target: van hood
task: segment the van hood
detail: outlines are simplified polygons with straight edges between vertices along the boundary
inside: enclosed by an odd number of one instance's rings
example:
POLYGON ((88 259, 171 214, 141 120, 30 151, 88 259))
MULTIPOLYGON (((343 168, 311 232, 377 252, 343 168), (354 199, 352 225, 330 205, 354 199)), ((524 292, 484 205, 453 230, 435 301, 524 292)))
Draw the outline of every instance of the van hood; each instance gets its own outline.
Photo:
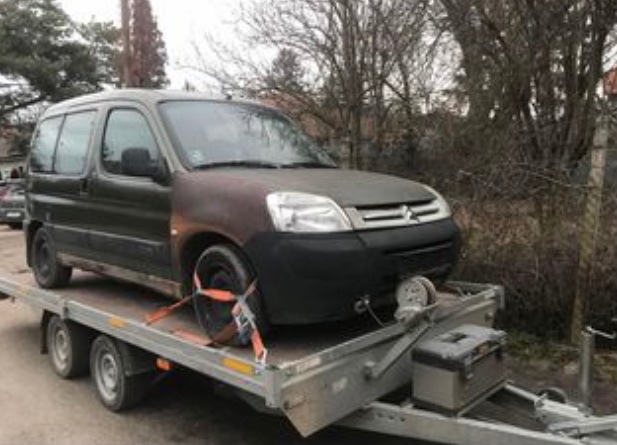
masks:
POLYGON ((220 182, 237 187, 248 188, 254 192, 266 194, 279 191, 293 191, 307 193, 329 197, 343 207, 381 205, 427 201, 435 198, 434 194, 422 185, 413 181, 386 175, 360 171, 336 169, 246 169, 227 168, 215 170, 199 171, 190 173, 191 182, 196 181, 205 185, 220 182))

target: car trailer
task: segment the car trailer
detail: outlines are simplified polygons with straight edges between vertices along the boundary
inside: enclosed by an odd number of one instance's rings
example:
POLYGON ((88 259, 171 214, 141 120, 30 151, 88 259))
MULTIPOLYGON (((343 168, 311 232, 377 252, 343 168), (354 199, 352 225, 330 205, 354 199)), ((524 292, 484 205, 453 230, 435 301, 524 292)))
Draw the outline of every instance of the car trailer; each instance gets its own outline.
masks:
POLYGON ((42 351, 50 353, 53 369, 63 377, 73 377, 90 369, 100 399, 109 409, 120 410, 138 401, 149 385, 157 368, 167 370, 176 363, 223 383, 258 410, 287 417, 302 436, 308 436, 328 426, 333 425, 446 444, 538 444, 617 444, 617 416, 595 417, 585 409, 547 393, 539 396, 507 382, 502 357, 506 333, 491 329, 497 310, 503 308, 503 288, 494 285, 449 282, 435 291, 421 279, 410 281, 397 309, 395 321, 379 325, 368 314, 356 321, 321 329, 286 329, 267 341, 268 355, 257 361, 249 348, 216 345, 203 336, 189 307, 167 310, 170 301, 141 288, 114 282, 93 274, 81 273, 74 277, 70 288, 54 292, 40 289, 22 277, 20 281, 0 277, 0 296, 13 301, 20 301, 42 310, 42 351))

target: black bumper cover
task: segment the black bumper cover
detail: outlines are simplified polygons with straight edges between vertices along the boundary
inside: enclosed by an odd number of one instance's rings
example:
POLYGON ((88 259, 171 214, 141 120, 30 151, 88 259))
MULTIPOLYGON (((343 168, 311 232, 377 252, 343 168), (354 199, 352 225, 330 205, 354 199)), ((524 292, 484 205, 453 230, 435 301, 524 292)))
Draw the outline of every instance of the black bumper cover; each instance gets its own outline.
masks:
POLYGON ((345 319, 355 315, 354 304, 358 299, 368 295, 373 305, 378 306, 394 302, 393 292, 402 277, 418 274, 437 280, 444 279, 456 264, 460 250, 460 231, 451 218, 439 222, 409 227, 356 232, 325 234, 264 233, 256 235, 247 242, 244 248, 256 272, 269 319, 274 324, 306 324, 345 319))

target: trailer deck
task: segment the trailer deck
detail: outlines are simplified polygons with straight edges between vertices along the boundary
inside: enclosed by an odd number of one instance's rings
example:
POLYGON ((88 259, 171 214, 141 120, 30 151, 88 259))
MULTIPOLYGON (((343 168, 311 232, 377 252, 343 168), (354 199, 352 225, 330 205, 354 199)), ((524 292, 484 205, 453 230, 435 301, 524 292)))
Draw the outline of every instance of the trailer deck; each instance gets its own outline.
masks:
POLYGON ((491 326, 497 310, 503 305, 503 292, 499 286, 464 283, 449 283, 438 295, 438 303, 429 323, 410 327, 394 322, 381 326, 368 315, 352 322, 334 324, 329 326, 282 329, 267 343, 269 353, 265 364, 256 362, 250 349, 210 344, 201 333, 190 308, 186 307, 151 325, 145 322, 147 315, 171 303, 169 299, 137 286, 117 282, 89 273, 77 273, 67 289, 51 292, 36 288, 28 274, 0 278, 0 294, 88 327, 177 364, 194 370, 226 384, 257 408, 286 416, 304 437, 333 424, 405 437, 455 444, 497 443, 502 444, 552 444, 617 443, 616 419, 590 417, 568 406, 549 401, 508 385, 469 409, 464 415, 444 415, 414 406, 408 397, 411 387, 411 347, 464 324, 491 326), (524 420, 515 425, 507 424, 518 417, 524 420), (502 401, 509 398, 517 400, 513 405, 502 401), (535 418, 543 414, 549 423, 535 418))

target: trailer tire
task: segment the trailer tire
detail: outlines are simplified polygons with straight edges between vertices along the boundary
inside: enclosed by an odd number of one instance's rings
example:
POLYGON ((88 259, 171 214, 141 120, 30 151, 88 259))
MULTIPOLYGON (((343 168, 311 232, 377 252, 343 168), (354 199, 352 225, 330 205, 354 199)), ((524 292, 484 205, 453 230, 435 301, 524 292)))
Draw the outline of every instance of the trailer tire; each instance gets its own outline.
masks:
POLYGON ((52 315, 47 324, 46 334, 47 348, 52 366, 56 374, 65 379, 70 379, 87 374, 89 369, 89 352, 92 336, 91 332, 85 328, 68 320, 62 320, 58 315, 52 315))
MULTIPOLYGON (((254 274, 238 248, 229 244, 220 244, 207 248, 199 258, 196 264, 194 272, 199 278, 203 288, 211 288, 227 290, 237 294, 246 290, 254 279, 254 274)), ((231 302, 220 302, 204 296, 198 295, 194 299, 194 306, 198 321, 208 336, 212 339, 216 339, 224 328, 233 321, 231 311, 235 303, 231 302)), ((249 306, 255 317, 257 328, 263 337, 271 329, 264 309, 262 298, 257 289, 247 300, 249 306)), ((237 346, 242 346, 250 344, 250 339, 242 337, 236 333, 229 339, 219 340, 220 342, 237 346)))
POLYGON ((125 361, 131 359, 122 354, 117 341, 105 335, 99 335, 92 344, 90 355, 90 366, 92 379, 98 396, 105 407, 114 412, 125 410, 135 405, 142 400, 148 391, 152 381, 152 373, 141 373, 129 376, 127 372, 131 365, 125 361))
POLYGON ((52 238, 44 227, 40 227, 35 234, 30 249, 30 257, 35 278, 39 286, 46 289, 60 288, 65 286, 69 283, 73 269, 63 265, 58 261, 57 254, 52 238))

